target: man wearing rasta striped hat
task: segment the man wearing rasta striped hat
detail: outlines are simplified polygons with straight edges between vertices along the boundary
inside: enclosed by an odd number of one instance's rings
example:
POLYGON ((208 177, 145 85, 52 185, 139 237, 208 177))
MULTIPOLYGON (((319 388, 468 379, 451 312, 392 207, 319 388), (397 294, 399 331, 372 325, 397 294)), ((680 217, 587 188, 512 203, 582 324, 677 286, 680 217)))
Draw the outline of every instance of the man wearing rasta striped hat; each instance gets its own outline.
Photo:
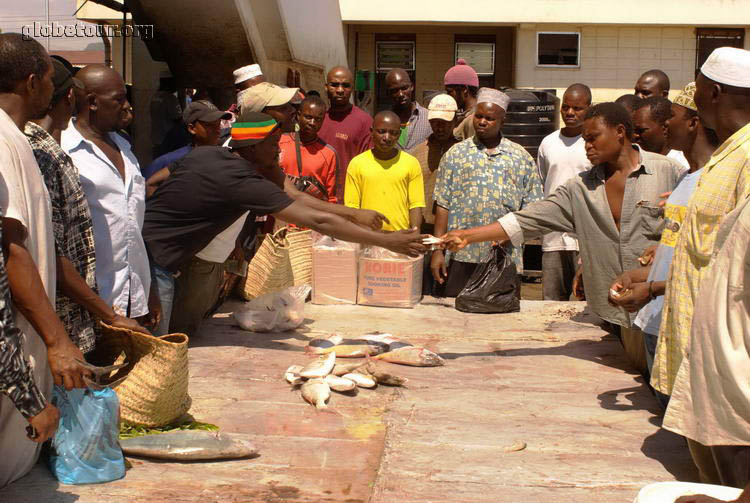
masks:
POLYGON ((339 207, 291 190, 289 195, 282 190, 285 178, 278 164, 280 129, 279 124, 268 114, 243 111, 232 127, 230 146, 232 151, 222 147, 204 146, 195 148, 192 152, 177 162, 171 176, 163 183, 150 201, 146 211, 143 233, 159 283, 159 293, 163 305, 171 304, 174 288, 174 280, 189 264, 192 257, 245 212, 249 211, 252 222, 258 216, 271 214, 282 220, 348 241, 384 247, 396 252, 415 256, 426 251, 421 242, 422 236, 416 231, 384 233, 362 227, 325 210, 339 207))

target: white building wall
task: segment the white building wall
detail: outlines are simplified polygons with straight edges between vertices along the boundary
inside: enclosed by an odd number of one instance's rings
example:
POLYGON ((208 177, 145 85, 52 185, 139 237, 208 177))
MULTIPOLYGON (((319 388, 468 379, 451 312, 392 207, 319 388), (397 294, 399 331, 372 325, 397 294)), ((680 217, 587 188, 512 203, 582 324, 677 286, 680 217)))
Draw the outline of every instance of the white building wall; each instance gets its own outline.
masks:
MULTIPOLYGON (((657 68, 666 72, 670 78, 672 91, 669 97, 674 97, 679 90, 694 79, 696 52, 695 27, 613 25, 591 26, 539 24, 521 24, 517 32, 515 71, 515 87, 542 87, 557 88, 559 97, 567 86, 577 81, 586 84, 593 89, 595 102, 614 100, 622 94, 633 92, 633 87, 640 74, 649 69, 657 68), (568 31, 581 33, 581 68, 553 68, 536 66, 536 35, 538 31, 568 31)), ((746 46, 749 37, 746 33, 746 46)))

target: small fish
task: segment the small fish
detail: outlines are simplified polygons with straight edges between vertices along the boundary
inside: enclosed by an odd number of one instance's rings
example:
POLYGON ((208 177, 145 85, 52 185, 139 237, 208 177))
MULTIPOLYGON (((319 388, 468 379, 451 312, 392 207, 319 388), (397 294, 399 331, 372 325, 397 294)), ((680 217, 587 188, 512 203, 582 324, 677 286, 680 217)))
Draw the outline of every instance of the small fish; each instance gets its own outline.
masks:
POLYGON ((257 455, 258 451, 251 441, 250 435, 194 430, 182 430, 178 431, 128 438, 119 441, 123 451, 127 455, 170 460, 203 460, 244 458, 257 455))
POLYGON ((632 291, 632 289, 625 289, 618 291, 612 289, 611 288, 609 292, 612 297, 617 298, 630 294, 632 291))
POLYGON ((354 371, 367 364, 367 361, 356 361, 358 362, 346 363, 336 363, 331 373, 332 375, 337 376, 342 376, 346 374, 354 371))
POLYGON ((305 400, 316 407, 317 410, 327 409, 326 401, 330 398, 330 387, 323 378, 315 378, 309 380, 302 385, 301 390, 302 395, 305 400))
POLYGON ((335 364, 336 357, 335 353, 331 353, 326 356, 323 356, 309 364, 299 372, 299 376, 306 378, 322 378, 329 374, 333 368, 335 364))
POLYGON ((332 347, 341 343, 343 339, 342 335, 333 334, 326 338, 317 338, 310 341, 304 351, 309 354, 327 354, 332 347))
POLYGON ((329 385, 330 389, 336 391, 340 392, 344 392, 353 390, 356 386, 355 382, 349 379, 342 377, 336 376, 331 374, 325 377, 325 382, 329 385))
POLYGON ((385 372, 381 370, 373 363, 369 363, 365 369, 375 380, 379 384, 383 384, 393 386, 406 386, 408 379, 385 372))
POLYGON ((345 374, 342 378, 348 379, 354 382, 358 387, 367 388, 374 388, 377 384, 375 380, 371 377, 360 373, 355 372, 353 373, 345 374))
POLYGON ((520 441, 516 441, 510 446, 505 447, 504 450, 506 452, 515 452, 519 451, 524 450, 527 446, 526 442, 520 441))
POLYGON ((284 376, 287 382, 293 386, 295 386, 305 381, 299 374, 302 369, 302 367, 298 365, 292 365, 285 372, 284 376))
POLYGON ((412 366, 423 367, 441 366, 446 363, 440 356, 425 348, 409 346, 410 347, 404 347, 378 355, 374 356, 373 359, 383 360, 392 363, 412 366))

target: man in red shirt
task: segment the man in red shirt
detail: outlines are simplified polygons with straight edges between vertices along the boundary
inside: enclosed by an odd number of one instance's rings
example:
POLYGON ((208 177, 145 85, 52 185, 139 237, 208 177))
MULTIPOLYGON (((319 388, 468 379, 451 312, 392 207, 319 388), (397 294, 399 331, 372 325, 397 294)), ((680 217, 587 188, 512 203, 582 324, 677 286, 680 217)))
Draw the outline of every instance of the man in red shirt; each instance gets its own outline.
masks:
POLYGON ((353 89, 353 76, 350 70, 345 67, 338 66, 331 69, 328 73, 326 80, 326 89, 330 105, 329 109, 324 118, 322 127, 318 136, 337 151, 340 168, 337 175, 336 195, 339 202, 343 202, 347 167, 352 158, 367 150, 371 147, 371 135, 372 117, 361 109, 353 105, 350 100, 353 89))
POLYGON ((312 180, 312 191, 307 192, 331 203, 337 203, 336 190, 336 176, 338 169, 337 151, 320 138, 318 133, 322 127, 326 110, 325 102, 318 96, 311 95, 302 100, 297 117, 300 131, 282 135, 279 143, 280 151, 280 165, 286 174, 292 177, 306 177, 312 180))

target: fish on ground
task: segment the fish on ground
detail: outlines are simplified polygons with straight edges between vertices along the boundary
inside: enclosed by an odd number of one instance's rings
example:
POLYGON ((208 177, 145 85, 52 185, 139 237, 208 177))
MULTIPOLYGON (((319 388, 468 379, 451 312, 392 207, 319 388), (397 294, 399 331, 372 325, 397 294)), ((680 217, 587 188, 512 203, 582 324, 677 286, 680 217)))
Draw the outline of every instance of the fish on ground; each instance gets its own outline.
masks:
POLYGON ((305 350, 309 354, 327 354, 332 347, 338 345, 342 342, 343 338, 341 335, 333 334, 325 338, 317 338, 310 341, 305 350))
POLYGON ((310 379, 317 378, 322 378, 329 374, 335 365, 336 355, 335 353, 330 353, 326 356, 323 356, 309 364, 299 372, 299 376, 310 379))
POLYGON ((327 409, 327 401, 330 397, 330 387, 323 378, 314 378, 307 381, 302 385, 301 390, 302 395, 305 400, 316 407, 317 410, 327 409))
POLYGON ((370 341, 383 344, 387 346, 387 351, 392 351, 402 347, 413 346, 409 343, 401 340, 389 333, 373 332, 374 333, 365 334, 359 337, 359 339, 370 341))
POLYGON ((367 366, 359 370, 360 372, 364 370, 365 371, 374 378, 377 383, 392 386, 405 386, 408 382, 407 378, 402 377, 391 374, 380 369, 374 362, 370 362, 367 366))
POLYGON ((342 358, 355 358, 376 355, 387 351, 389 346, 380 342, 357 339, 344 339, 340 344, 328 347, 323 347, 317 346, 312 348, 308 345, 305 351, 309 354, 317 354, 321 355, 333 353, 342 358))
POLYGON ((441 366, 446 363, 439 355, 425 348, 408 346, 374 356, 373 359, 381 360, 392 363, 411 366, 424 367, 441 366))
POLYGON ((331 390, 339 392, 345 392, 353 390, 356 386, 355 382, 349 379, 331 374, 325 377, 325 381, 329 386, 331 390))
POLYGON ((357 362, 345 363, 336 363, 331 373, 332 375, 337 376, 342 376, 348 373, 353 372, 367 364, 367 361, 355 361, 357 362))
POLYGON ((375 380, 371 377, 357 372, 346 374, 342 378, 348 379, 355 382, 358 387, 367 388, 374 388, 377 384, 375 380))
POLYGON ((305 381, 298 373, 303 370, 302 366, 296 365, 291 365, 285 372, 284 376, 287 382, 293 386, 295 386, 305 381))
POLYGON ((249 435, 196 430, 182 430, 178 431, 120 439, 122 450, 127 455, 169 460, 191 461, 196 460, 232 459, 245 458, 258 455, 257 449, 253 444, 249 435))

